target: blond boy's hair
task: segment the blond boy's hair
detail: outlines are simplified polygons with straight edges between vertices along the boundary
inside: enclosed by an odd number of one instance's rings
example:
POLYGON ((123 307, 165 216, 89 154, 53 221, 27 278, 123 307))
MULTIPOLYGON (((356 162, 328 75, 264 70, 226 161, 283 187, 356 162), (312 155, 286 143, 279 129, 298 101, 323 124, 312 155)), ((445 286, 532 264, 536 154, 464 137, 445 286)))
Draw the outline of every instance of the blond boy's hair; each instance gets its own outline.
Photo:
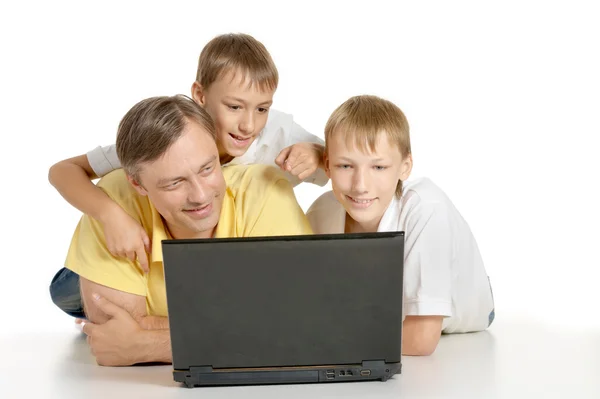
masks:
POLYGON ((232 72, 240 72, 249 82, 249 86, 256 85, 261 91, 274 90, 278 87, 278 71, 269 53, 263 44, 248 34, 236 33, 231 33, 217 36, 210 41, 203 49, 199 57, 196 81, 206 90, 218 79, 232 72))
MULTIPOLYGON (((379 134, 386 134, 390 142, 397 146, 404 158, 411 154, 411 147, 408 121, 399 107, 387 100, 371 95, 362 95, 352 97, 339 106, 330 116, 325 127, 325 145, 327 150, 329 142, 334 135, 343 135, 348 146, 355 145, 360 150, 366 152, 374 152, 379 134)), ((402 193, 402 181, 399 180, 396 189, 396 194, 399 198, 402 193)))

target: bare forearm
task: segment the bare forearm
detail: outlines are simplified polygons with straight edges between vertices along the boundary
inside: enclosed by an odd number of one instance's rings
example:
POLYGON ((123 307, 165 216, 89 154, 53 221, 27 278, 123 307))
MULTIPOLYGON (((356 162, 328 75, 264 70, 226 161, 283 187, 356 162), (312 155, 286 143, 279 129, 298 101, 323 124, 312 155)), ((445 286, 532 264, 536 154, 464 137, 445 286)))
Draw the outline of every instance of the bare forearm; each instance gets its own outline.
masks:
POLYGON ((141 332, 141 339, 138 341, 140 346, 138 349, 138 363, 149 363, 153 362, 168 363, 172 363, 172 357, 170 337, 170 331, 167 329, 161 329, 157 330, 146 330, 141 332))
POLYGON ((95 186, 84 170, 76 165, 67 163, 58 163, 51 168, 49 176, 50 182, 57 190, 65 200, 77 209, 99 221, 102 220, 102 216, 108 210, 118 205, 111 200, 101 189, 95 186))
POLYGON ((429 356, 434 352, 438 344, 441 334, 442 317, 438 316, 407 316, 403 324, 402 341, 402 355, 409 356, 429 356))
POLYGON ((162 330, 169 329, 169 322, 167 317, 151 316, 144 316, 138 321, 141 327, 146 330, 162 330))

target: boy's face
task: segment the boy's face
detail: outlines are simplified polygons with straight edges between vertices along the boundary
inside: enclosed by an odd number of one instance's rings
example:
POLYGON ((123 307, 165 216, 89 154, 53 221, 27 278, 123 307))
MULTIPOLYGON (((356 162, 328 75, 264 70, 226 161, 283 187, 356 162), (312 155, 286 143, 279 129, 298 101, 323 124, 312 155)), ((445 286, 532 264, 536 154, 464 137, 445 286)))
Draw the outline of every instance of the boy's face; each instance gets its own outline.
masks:
POLYGON ((172 235, 176 238, 206 238, 211 237, 218 222, 226 187, 224 177, 221 170, 215 140, 199 124, 189 121, 181 137, 157 160, 143 165, 139 174, 139 185, 133 181, 133 185, 140 194, 147 195, 152 203, 165 220, 172 235))
POLYGON ((343 134, 334 134, 329 142, 325 161, 327 173, 331 180, 333 191, 337 199, 344 207, 348 215, 366 231, 376 231, 380 221, 394 195, 399 180, 407 180, 412 166, 412 160, 410 156, 403 158, 397 146, 389 142, 386 134, 380 132, 374 152, 368 152, 368 148, 364 152, 357 148, 353 142, 348 143, 343 134))
POLYGON ((216 80, 208 89, 204 89, 195 81, 192 87, 192 95, 195 101, 206 109, 213 119, 216 125, 218 150, 221 157, 228 155, 235 158, 243 155, 262 130, 267 122, 268 112, 273 100, 274 90, 261 91, 257 85, 249 86, 249 82, 243 74, 231 72, 216 80))

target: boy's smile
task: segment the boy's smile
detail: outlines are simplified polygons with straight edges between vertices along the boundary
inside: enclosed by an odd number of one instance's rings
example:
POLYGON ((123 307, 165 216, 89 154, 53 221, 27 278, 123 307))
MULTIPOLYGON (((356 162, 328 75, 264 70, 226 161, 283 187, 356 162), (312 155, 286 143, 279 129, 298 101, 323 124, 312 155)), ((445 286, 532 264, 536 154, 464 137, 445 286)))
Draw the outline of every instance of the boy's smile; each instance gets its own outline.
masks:
POLYGON ((391 143, 385 133, 380 133, 373 151, 359 149, 355 142, 347 139, 343 132, 334 133, 328 143, 326 164, 328 174, 331 179, 333 192, 336 198, 345 208, 347 215, 347 226, 358 231, 376 231, 382 217, 394 196, 398 182, 402 178, 406 178, 403 173, 406 169, 406 161, 402 156, 397 146, 391 143))
POLYGON ((254 82, 250 81, 249 77, 240 71, 230 71, 215 80, 208 89, 204 89, 196 81, 192 88, 192 95, 195 101, 206 109, 215 122, 217 134, 217 142, 220 158, 235 157, 242 156, 247 150, 266 125, 269 109, 272 104, 275 90, 263 87, 254 82))

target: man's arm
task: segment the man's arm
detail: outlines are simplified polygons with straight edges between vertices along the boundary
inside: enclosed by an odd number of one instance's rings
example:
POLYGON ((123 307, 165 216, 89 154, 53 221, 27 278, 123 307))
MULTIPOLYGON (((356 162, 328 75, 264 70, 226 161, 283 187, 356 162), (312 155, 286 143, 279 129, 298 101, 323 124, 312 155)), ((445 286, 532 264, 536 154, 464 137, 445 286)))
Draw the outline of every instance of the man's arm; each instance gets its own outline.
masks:
POLYGON ((97 284, 81 277, 81 291, 86 315, 90 323, 85 324, 84 331, 88 336, 88 343, 99 365, 110 366, 125 366, 140 363, 157 362, 172 363, 170 333, 168 329, 168 319, 163 317, 147 316, 146 307, 146 297, 128 293, 97 284))
POLYGON ((441 336, 441 332, 443 316, 407 316, 403 322, 402 341, 402 354, 409 356, 430 356, 435 350, 441 336))

